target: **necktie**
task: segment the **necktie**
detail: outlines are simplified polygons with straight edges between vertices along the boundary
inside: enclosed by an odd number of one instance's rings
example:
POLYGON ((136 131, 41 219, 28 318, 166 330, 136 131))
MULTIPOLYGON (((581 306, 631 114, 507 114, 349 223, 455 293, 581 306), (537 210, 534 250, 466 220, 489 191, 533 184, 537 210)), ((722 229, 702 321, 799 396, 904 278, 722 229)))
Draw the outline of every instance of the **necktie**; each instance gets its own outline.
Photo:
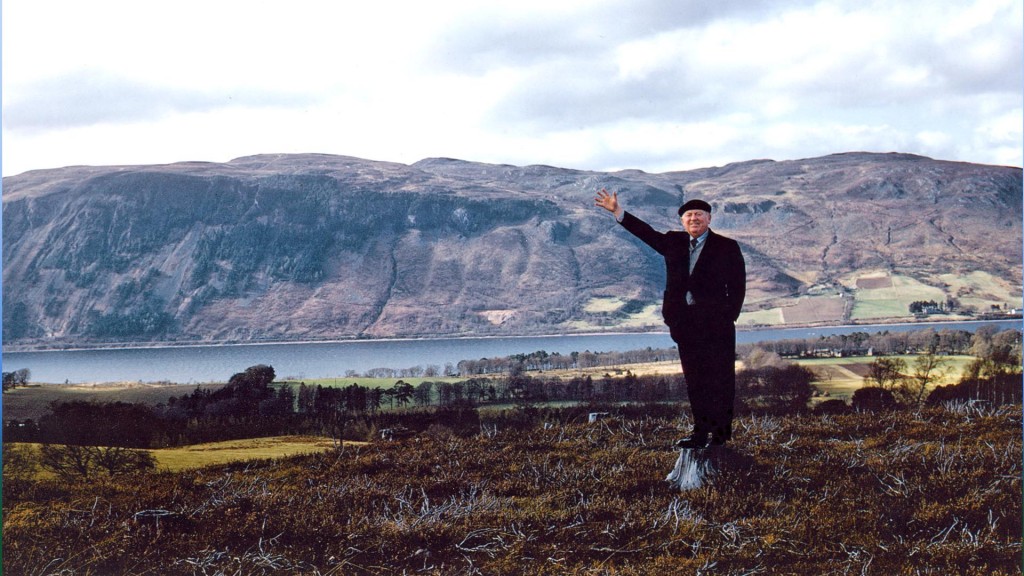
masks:
MULTIPOLYGON (((697 239, 691 238, 689 242, 690 247, 689 266, 688 273, 692 275, 695 265, 695 260, 693 255, 698 243, 697 239)), ((685 294, 685 301, 687 305, 694 305, 694 300, 693 295, 689 290, 685 294)))

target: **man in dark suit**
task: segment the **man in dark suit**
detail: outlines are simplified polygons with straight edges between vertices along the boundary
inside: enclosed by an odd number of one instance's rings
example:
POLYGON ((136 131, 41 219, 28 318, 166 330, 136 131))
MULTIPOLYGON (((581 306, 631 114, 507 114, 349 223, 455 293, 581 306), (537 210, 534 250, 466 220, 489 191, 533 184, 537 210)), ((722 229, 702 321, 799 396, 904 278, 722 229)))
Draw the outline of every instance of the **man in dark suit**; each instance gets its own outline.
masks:
POLYGON ((658 232, 646 223, 621 208, 615 194, 602 189, 595 200, 596 204, 614 214, 620 224, 664 257, 667 275, 662 311, 664 320, 679 351, 694 422, 692 434, 676 443, 678 448, 700 448, 723 445, 731 438, 735 391, 735 323, 740 313, 745 294, 745 264, 738 242, 711 231, 711 205, 701 200, 688 200, 678 211, 685 232, 658 232))

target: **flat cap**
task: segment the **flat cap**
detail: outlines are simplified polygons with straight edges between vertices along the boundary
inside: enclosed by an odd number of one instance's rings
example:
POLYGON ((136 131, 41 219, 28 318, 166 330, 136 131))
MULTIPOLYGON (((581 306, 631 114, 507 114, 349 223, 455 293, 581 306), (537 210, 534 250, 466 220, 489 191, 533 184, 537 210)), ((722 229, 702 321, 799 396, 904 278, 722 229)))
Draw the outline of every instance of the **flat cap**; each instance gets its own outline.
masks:
POLYGON ((681 217, 686 211, 693 210, 702 210, 709 213, 712 211, 710 204, 702 200, 694 199, 686 202, 679 208, 678 213, 681 217))

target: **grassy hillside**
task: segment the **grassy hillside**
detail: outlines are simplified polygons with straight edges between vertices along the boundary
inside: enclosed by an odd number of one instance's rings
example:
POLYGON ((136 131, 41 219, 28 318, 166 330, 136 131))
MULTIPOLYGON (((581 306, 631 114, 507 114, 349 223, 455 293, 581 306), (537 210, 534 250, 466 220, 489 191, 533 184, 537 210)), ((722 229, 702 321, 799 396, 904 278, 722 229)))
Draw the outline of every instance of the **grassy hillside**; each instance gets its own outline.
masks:
POLYGON ((682 493, 663 482, 678 454, 668 447, 679 434, 679 421, 606 419, 593 423, 552 423, 526 431, 508 429, 461 439, 440 429, 404 441, 375 443, 317 454, 184 471, 85 486, 38 481, 29 485, 5 482, 3 504, 4 572, 14 574, 331 574, 336 575, 463 574, 642 575, 651 574, 1020 574, 1021 545, 1021 406, 984 410, 964 405, 913 411, 779 418, 749 415, 738 420, 733 447, 708 456, 715 472, 703 486, 682 493))

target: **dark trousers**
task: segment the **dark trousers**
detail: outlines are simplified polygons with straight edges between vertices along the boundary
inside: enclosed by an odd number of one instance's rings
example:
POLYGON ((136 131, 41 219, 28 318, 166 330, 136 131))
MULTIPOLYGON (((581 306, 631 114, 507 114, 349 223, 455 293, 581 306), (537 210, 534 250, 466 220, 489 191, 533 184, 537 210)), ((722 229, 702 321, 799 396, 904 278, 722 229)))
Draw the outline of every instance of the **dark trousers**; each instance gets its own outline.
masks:
POLYGON ((683 312, 681 321, 671 328, 671 336, 677 345, 684 374, 694 423, 694 435, 712 434, 713 439, 727 440, 731 438, 735 393, 735 326, 731 320, 712 317, 698 307, 688 306, 683 312))

